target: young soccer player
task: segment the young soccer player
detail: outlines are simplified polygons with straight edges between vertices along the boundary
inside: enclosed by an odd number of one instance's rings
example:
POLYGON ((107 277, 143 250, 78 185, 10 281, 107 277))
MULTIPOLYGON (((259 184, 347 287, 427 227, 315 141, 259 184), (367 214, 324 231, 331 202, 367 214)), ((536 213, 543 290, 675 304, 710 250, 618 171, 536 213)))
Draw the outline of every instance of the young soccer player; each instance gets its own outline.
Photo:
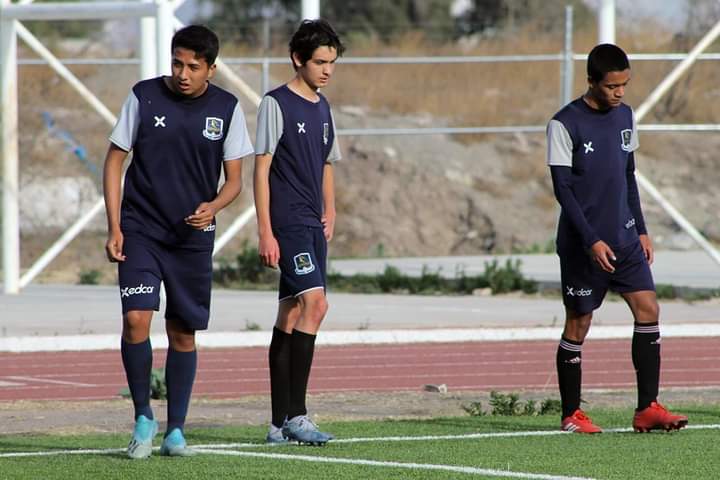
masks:
POLYGON ((584 433, 602 432, 580 408, 582 345, 590 327, 593 311, 600 306, 608 289, 618 292, 629 306, 635 320, 632 344, 632 359, 637 378, 638 404, 632 423, 634 430, 644 432, 655 429, 680 429, 688 423, 687 417, 670 413, 657 400, 659 384, 660 356, 659 310, 650 265, 653 260, 653 247, 644 222, 635 175, 634 152, 639 146, 633 111, 622 99, 631 76, 629 61, 625 53, 616 45, 602 44, 592 49, 587 60, 588 90, 584 95, 564 107, 550 121, 547 128, 548 158, 555 195, 562 208, 556 238, 561 267, 561 279, 566 316, 565 326, 557 352, 556 362, 563 410, 561 424, 562 430, 584 433))
POLYGON ((159 428, 150 406, 150 380, 152 352, 149 336, 152 312, 159 309, 161 282, 165 287, 167 305, 165 315, 169 345, 166 364, 167 403, 167 429, 160 451, 161 455, 186 456, 193 452, 186 447, 183 430, 196 370, 195 331, 206 329, 208 324, 212 274, 211 258, 215 233, 215 215, 241 192, 241 158, 253 153, 241 105, 233 95, 209 83, 214 74, 219 45, 217 36, 204 26, 189 26, 178 31, 172 39, 172 74, 138 82, 128 95, 111 136, 104 171, 104 191, 109 230, 106 251, 109 261, 118 262, 119 283, 123 317, 121 355, 135 409, 135 427, 127 452, 130 458, 145 458, 151 455, 153 438, 159 428), (126 174, 122 204, 120 194, 123 162, 131 150, 134 156, 126 174), (226 181, 217 192, 221 169, 226 181))
POLYGON ((335 67, 335 62, 345 49, 332 27, 324 20, 302 21, 289 44, 290 56, 296 75, 290 82, 267 93, 259 106, 254 177, 254 193, 257 212, 260 256, 263 264, 280 270, 278 314, 269 350, 271 386, 272 420, 267 439, 269 443, 292 441, 309 444, 324 444, 334 437, 320 431, 307 415, 305 400, 317 332, 328 308, 326 297, 326 262, 327 242, 333 238, 335 218, 333 163, 341 158, 335 135, 335 127, 328 102, 318 89, 327 86, 335 67))

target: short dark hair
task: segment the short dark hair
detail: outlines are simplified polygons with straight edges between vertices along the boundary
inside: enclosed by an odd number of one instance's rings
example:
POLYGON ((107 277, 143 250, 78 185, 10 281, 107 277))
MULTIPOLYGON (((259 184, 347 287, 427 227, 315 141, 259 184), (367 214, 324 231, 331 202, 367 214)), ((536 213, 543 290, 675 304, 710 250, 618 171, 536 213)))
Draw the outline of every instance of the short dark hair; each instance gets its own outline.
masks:
MULTIPOLYGON (((318 19, 316 20, 303 20, 299 27, 292 37, 289 43, 289 51, 292 60, 293 54, 297 54, 303 65, 312 58, 313 53, 318 47, 325 46, 333 48, 337 51, 338 57, 342 55, 345 49, 333 27, 325 19, 318 19)), ((294 60, 292 65, 295 67, 294 60)))
POLYGON ((173 51, 177 48, 183 48, 194 51, 196 59, 204 58, 209 66, 214 64, 219 52, 219 41, 217 35, 212 31, 206 27, 201 25, 189 25, 177 31, 172 39, 171 47, 173 51))
POLYGON ((592 81, 597 82, 601 81, 607 73, 615 71, 623 71, 631 67, 626 53, 622 49, 615 45, 606 43, 595 46, 588 55, 587 66, 587 72, 588 76, 592 81))

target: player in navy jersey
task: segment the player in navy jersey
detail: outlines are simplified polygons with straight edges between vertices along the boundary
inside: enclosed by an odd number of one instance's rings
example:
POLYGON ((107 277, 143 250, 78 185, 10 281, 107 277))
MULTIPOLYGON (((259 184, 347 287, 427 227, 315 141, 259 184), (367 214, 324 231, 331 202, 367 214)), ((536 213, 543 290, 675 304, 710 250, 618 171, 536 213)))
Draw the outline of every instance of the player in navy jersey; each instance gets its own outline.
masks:
POLYGON ((619 293, 629 306, 635 320, 632 344, 632 359, 636 373, 639 400, 632 424, 636 431, 680 429, 687 424, 687 417, 670 413, 657 400, 659 386, 660 356, 659 310, 650 265, 653 260, 653 247, 644 222, 635 175, 634 152, 639 145, 633 110, 621 101, 632 73, 625 53, 616 45, 604 44, 595 47, 589 54, 587 68, 589 88, 585 94, 564 107, 550 121, 547 128, 548 158, 555 195, 561 207, 557 236, 557 250, 561 265, 561 281, 566 320, 556 359, 562 406, 561 429, 572 432, 595 433, 602 432, 580 408, 582 345, 590 327, 593 311, 600 306, 608 289, 619 293))
POLYGON ((161 455, 184 456, 192 454, 185 441, 183 431, 196 370, 195 331, 206 329, 208 324, 212 275, 211 258, 215 234, 215 215, 237 197, 241 190, 241 158, 253 153, 241 105, 233 95, 209 83, 214 73, 219 47, 217 36, 204 26, 190 26, 177 31, 172 40, 172 74, 138 82, 128 95, 111 136, 104 171, 104 191, 108 224, 107 257, 112 262, 119 262, 118 274, 123 317, 121 354, 135 410, 135 428, 127 452, 130 458, 145 458, 151 455, 153 438, 159 428, 150 406, 150 380, 152 356, 149 334, 153 311, 159 309, 161 282, 166 292, 165 322, 169 345, 165 369, 166 374, 168 419, 166 432, 160 451, 161 455), (121 204, 121 181, 123 164, 130 150, 134 154, 125 177, 124 193, 121 204), (226 181, 218 191, 221 169, 226 181))
POLYGON ((293 36, 289 45, 290 56, 296 75, 290 82, 267 93, 260 104, 258 116, 254 186, 255 203, 257 211, 260 256, 263 264, 280 270, 278 313, 269 350, 271 386, 272 420, 267 439, 268 443, 280 443, 290 440, 308 444, 323 444, 334 437, 320 431, 308 417, 305 400, 317 332, 328 308, 326 297, 326 267, 327 243, 333 236, 335 221, 333 162, 341 158, 335 135, 335 127, 328 102, 318 89, 327 86, 333 73, 336 59, 343 53, 344 47, 332 27, 324 20, 305 20, 293 36))

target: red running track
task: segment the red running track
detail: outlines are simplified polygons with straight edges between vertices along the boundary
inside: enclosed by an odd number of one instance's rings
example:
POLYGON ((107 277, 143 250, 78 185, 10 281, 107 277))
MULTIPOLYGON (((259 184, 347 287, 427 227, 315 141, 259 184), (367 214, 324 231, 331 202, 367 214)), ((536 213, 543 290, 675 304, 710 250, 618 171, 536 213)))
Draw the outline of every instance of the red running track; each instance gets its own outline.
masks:
MULTIPOLYGON (((446 384, 449 390, 548 390, 554 392, 556 388, 555 357, 557 341, 524 341, 520 342, 484 342, 437 344, 359 345, 319 347, 316 351, 309 389, 311 393, 351 391, 420 391, 424 384, 446 384)), ((28 400, 103 400, 116 398, 126 384, 119 351, 80 352, 0 353, 0 401, 28 400)), ((197 378, 194 390, 194 397, 230 398, 270 393, 265 348, 238 348, 204 350, 200 352, 197 378)), ((720 386, 720 338, 667 338, 663 340, 661 387, 705 387, 720 386)), ((634 389, 635 381, 630 355, 630 340, 591 340, 586 343, 583 353, 583 387, 598 389, 634 389)), ((154 354, 156 367, 163 366, 165 353, 157 350, 154 354)))

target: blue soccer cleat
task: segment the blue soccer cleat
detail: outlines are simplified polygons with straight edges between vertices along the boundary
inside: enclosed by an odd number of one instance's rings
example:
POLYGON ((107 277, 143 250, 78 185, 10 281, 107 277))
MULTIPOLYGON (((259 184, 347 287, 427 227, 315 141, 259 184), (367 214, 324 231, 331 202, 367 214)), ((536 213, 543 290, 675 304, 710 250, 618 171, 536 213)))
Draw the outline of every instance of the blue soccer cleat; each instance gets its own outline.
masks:
POLYGON ((127 452, 127 456, 132 459, 142 459, 150 457, 152 450, 152 441, 158 430, 158 424, 156 420, 150 419, 143 415, 139 415, 137 419, 134 429, 132 438, 128 445, 127 452))
POLYGON ((182 431, 180 428, 174 428, 163 440, 160 450, 160 455, 167 456, 178 456, 182 457, 193 456, 196 452, 188 448, 182 431))
MULTIPOLYGON (((288 444, 289 442, 288 438, 283 434, 283 428, 278 428, 271 424, 268 433, 266 437, 266 444, 271 445, 279 445, 288 444)), ((285 422, 284 427, 287 422, 285 422)))
POLYGON ((305 415, 299 415, 287 421, 282 430, 283 435, 287 437, 289 441, 295 441, 302 445, 311 445, 322 446, 335 437, 333 435, 319 431, 318 427, 305 415))

